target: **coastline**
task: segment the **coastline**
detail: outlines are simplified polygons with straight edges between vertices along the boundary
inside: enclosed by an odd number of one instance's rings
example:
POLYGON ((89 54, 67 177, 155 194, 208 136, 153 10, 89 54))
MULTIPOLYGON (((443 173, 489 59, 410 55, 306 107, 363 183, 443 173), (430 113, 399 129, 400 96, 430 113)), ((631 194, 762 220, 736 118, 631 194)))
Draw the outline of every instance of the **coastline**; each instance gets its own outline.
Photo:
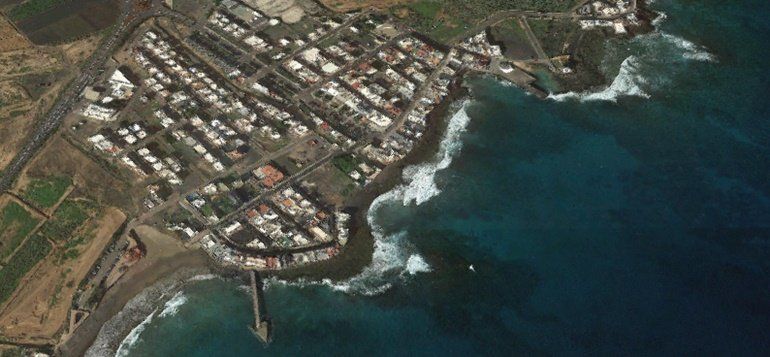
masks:
MULTIPOLYGON (((183 281, 197 275, 209 273, 215 270, 206 254, 200 250, 189 250, 170 255, 158 257, 148 257, 126 273, 116 285, 109 289, 95 310, 82 323, 68 340, 57 347, 58 354, 64 356, 83 356, 88 349, 93 345, 105 324, 120 313, 130 301, 140 295, 147 289, 160 284, 183 281)), ((134 326, 134 323, 124 327, 125 331, 120 333, 120 340, 110 341, 118 345, 134 326)))
MULTIPOLYGON (((351 224, 351 238, 339 255, 331 259, 284 270, 259 272, 263 278, 290 281, 305 280, 309 282, 320 282, 324 280, 341 281, 356 276, 372 263, 375 239, 367 219, 367 215, 372 204, 377 198, 404 183, 403 172, 407 167, 428 162, 435 157, 457 103, 469 95, 469 89, 465 85, 467 78, 481 74, 467 72, 458 74, 451 86, 449 95, 428 115, 426 131, 423 136, 403 159, 386 167, 376 179, 347 200, 344 210, 352 215, 351 224)), ((204 252, 196 249, 184 251, 171 256, 145 260, 142 268, 135 267, 115 286, 109 290, 96 309, 65 343, 57 347, 61 355, 82 356, 93 344, 104 325, 123 311, 130 301, 150 288, 175 282, 182 283, 197 275, 213 273, 224 276, 236 276, 246 279, 242 271, 216 266, 204 252)), ((141 316, 111 338, 110 344, 117 348, 145 316, 141 316)), ((589 91, 609 85, 613 79, 601 76, 599 84, 581 83, 580 89, 589 91)), ((649 32, 656 27, 649 25, 649 19, 645 17, 644 25, 629 35, 629 39, 649 32)), ((489 74, 493 79, 507 81, 496 74, 489 74)), ((644 7, 648 14, 656 13, 644 7)))
MULTIPOLYGON (((376 198, 403 183, 403 170, 410 165, 423 163, 432 159, 438 151, 455 103, 468 95, 468 89, 463 86, 465 76, 459 76, 446 99, 429 114, 425 134, 410 153, 398 162, 386 167, 376 179, 349 199, 345 209, 352 214, 351 239, 338 256, 332 259, 286 270, 271 272, 261 272, 262 278, 275 278, 285 280, 307 279, 317 281, 324 279, 343 280, 355 276, 371 263, 374 250, 374 238, 367 220, 367 214, 371 205, 376 198)), ((93 346, 102 330, 109 321, 116 317, 136 298, 151 289, 167 292, 177 289, 185 282, 198 275, 216 273, 220 275, 235 275, 244 278, 243 272, 216 266, 202 250, 186 250, 170 255, 155 257, 152 249, 148 249, 148 255, 107 292, 93 313, 82 323, 68 340, 57 347, 57 352, 63 356, 82 356, 93 346)), ((146 316, 132 316, 131 321, 109 337, 109 348, 114 351, 130 333, 146 316)), ((162 293, 155 297, 154 305, 162 301, 162 293)))
POLYGON ((294 268, 278 271, 261 273, 263 277, 290 280, 307 279, 311 281, 320 281, 324 279, 339 280, 349 279, 358 274, 371 263, 374 250, 374 237, 367 219, 367 215, 372 204, 376 199, 404 182, 403 177, 403 170, 409 166, 427 162, 434 158, 439 149, 440 143, 443 138, 456 103, 468 95, 468 88, 464 87, 465 78, 471 73, 459 75, 453 83, 448 96, 427 117, 427 128, 423 136, 406 156, 397 162, 385 167, 381 173, 368 185, 349 199, 344 210, 352 214, 351 225, 351 238, 347 245, 341 250, 340 254, 332 259, 294 268))

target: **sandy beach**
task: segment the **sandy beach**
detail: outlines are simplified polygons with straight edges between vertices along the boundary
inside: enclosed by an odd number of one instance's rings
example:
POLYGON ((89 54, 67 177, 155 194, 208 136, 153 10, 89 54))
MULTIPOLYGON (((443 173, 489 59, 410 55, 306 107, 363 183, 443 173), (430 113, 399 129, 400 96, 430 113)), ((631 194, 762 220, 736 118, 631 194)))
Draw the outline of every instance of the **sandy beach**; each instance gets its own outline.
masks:
MULTIPOLYGON (((447 99, 428 116, 428 128, 423 137, 411 152, 399 162, 385 168, 373 182, 349 199, 345 209, 353 214, 351 226, 351 239, 338 256, 330 260, 278 272, 264 273, 263 277, 274 277, 287 280, 303 279, 316 280, 326 279, 343 280, 356 275, 371 263, 374 240, 367 222, 367 211, 375 199, 403 182, 402 171, 407 166, 432 160, 435 156, 451 115, 452 104, 468 93, 459 80, 447 99)), ((90 315, 67 341, 58 347, 58 354, 64 356, 82 356, 93 344, 104 325, 121 312, 129 301, 151 287, 174 281, 183 281, 197 275, 218 271, 224 272, 214 265, 202 250, 188 250, 179 242, 169 236, 139 232, 147 246, 147 256, 127 272, 116 285, 108 291, 95 311, 90 315)), ((115 349, 135 325, 122 327, 110 343, 115 349)))
MULTIPOLYGON (((93 343, 103 325, 123 309, 126 303, 149 287, 165 280, 182 280, 199 274, 203 274, 212 270, 211 262, 206 254, 199 250, 187 250, 177 241, 171 237, 160 234, 143 234, 142 237, 148 249, 147 255, 127 272, 105 295, 96 309, 82 324, 69 339, 58 347, 58 354, 64 356, 82 356, 93 343)), ((124 337, 133 326, 127 326, 124 337)))

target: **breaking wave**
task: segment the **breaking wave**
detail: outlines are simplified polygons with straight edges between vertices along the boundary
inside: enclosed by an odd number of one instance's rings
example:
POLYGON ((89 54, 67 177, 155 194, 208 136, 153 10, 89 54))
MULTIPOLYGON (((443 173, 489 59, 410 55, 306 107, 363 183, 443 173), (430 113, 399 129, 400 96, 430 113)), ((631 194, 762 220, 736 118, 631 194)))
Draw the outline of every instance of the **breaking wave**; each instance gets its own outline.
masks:
POLYGON ((180 289, 185 283, 212 279, 219 276, 211 274, 199 274, 188 278, 180 276, 169 278, 147 288, 127 302, 123 308, 105 323, 99 331, 94 342, 85 353, 85 357, 122 356, 126 356, 134 345, 141 340, 141 335, 153 319, 172 316, 178 312, 179 308, 187 302, 188 298, 180 289), (165 302, 162 310, 158 313, 159 303, 167 299, 173 293, 175 294, 165 302), (128 331, 131 326, 136 327, 128 331))
POLYGON ((548 98, 558 101, 563 101, 567 99, 577 99, 581 101, 609 101, 616 102, 619 97, 624 96, 634 96, 648 98, 650 97, 641 87, 648 82, 639 71, 640 63, 638 58, 632 55, 626 58, 621 64, 619 72, 610 85, 600 92, 583 92, 581 93, 569 92, 561 94, 550 94, 548 98))
POLYGON ((445 134, 441 141, 437 155, 438 162, 429 162, 410 166, 404 169, 403 176, 407 184, 401 186, 395 189, 402 191, 400 194, 404 205, 408 205, 412 203, 419 205, 427 201, 441 192, 435 181, 435 177, 436 173, 449 167, 453 159, 463 146, 460 137, 465 131, 470 119, 466 111, 466 102, 458 112, 451 118, 446 130, 445 134))
POLYGON ((621 64, 618 74, 609 86, 598 92, 570 92, 559 94, 551 94, 547 97, 558 102, 570 99, 582 101, 605 101, 616 102, 621 97, 634 97, 649 98, 651 90, 659 89, 661 85, 667 83, 668 79, 666 75, 655 75, 651 73, 659 72, 663 69, 677 71, 671 64, 685 61, 716 62, 717 58, 704 47, 680 37, 661 30, 660 25, 669 17, 663 12, 658 12, 656 18, 650 22, 656 29, 649 33, 637 36, 623 47, 617 46, 610 51, 610 58, 625 58, 621 64))
POLYGON ((131 348, 139 341, 141 334, 145 329, 152 321, 154 317, 156 312, 154 311, 144 319, 140 324, 133 328, 120 345, 117 350, 115 354, 116 357, 123 357, 127 356, 131 348))
POLYGON ((651 21, 651 25, 652 25, 657 28, 659 26, 666 20, 668 19, 668 17, 666 13, 661 11, 662 12, 657 12, 658 16, 656 16, 656 18, 651 21))
POLYGON ((713 62, 716 61, 716 57, 712 54, 704 47, 696 44, 683 38, 668 33, 660 32, 661 37, 681 50, 683 58, 692 60, 713 62))
POLYGON ((412 255, 407 259, 406 268, 406 272, 410 274, 410 275, 414 275, 418 273, 423 273, 432 271, 430 266, 421 256, 417 255, 412 255))
POLYGON ((174 315, 178 312, 179 308, 187 302, 188 298, 179 290, 164 306, 164 308, 159 315, 161 318, 174 315))
POLYGON ((192 282, 196 281, 200 281, 211 280, 219 277, 218 275, 212 274, 201 274, 191 277, 191 278, 187 280, 192 282))
POLYGON ((374 250, 371 263, 359 274, 347 280, 337 281, 326 279, 319 281, 312 281, 301 279, 294 281, 286 281, 271 279, 267 281, 267 286, 274 284, 297 286, 326 286, 336 291, 369 296, 381 294, 391 288, 393 284, 410 276, 431 271, 430 265, 410 245, 407 238, 407 233, 403 231, 388 235, 384 228, 377 223, 378 211, 386 206, 400 203, 404 206, 423 204, 441 192, 435 181, 435 174, 449 167, 453 159, 460 151, 462 144, 460 137, 465 131, 470 120, 465 108, 469 105, 466 101, 451 118, 434 159, 430 162, 407 167, 403 172, 405 184, 400 185, 376 198, 372 203, 367 215, 367 221, 374 239, 374 250))

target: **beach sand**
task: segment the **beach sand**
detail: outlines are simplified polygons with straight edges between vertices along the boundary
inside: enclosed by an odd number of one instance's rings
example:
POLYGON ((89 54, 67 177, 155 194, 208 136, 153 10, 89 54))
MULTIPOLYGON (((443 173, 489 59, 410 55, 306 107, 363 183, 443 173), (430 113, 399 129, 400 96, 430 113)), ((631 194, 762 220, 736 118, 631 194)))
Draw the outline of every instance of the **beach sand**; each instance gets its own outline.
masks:
MULTIPOLYGON (((58 346, 58 353, 63 356, 82 356, 92 344, 103 325, 124 308, 127 302, 147 288, 167 279, 175 280, 208 272, 212 270, 211 262, 207 255, 201 250, 189 250, 185 248, 174 238, 160 233, 147 227, 138 227, 137 231, 147 247, 147 255, 127 272, 105 295, 97 307, 67 341, 58 346)), ((127 326, 128 331, 133 326, 127 326)))
MULTIPOLYGON (((348 200, 346 210, 352 213, 351 238, 338 256, 330 260, 277 272, 262 273, 263 277, 275 277, 288 280, 303 278, 313 280, 329 279, 342 280, 355 276, 371 263, 374 246, 374 240, 367 222, 368 209, 375 199, 403 182, 402 171, 407 166, 432 160, 435 156, 445 131, 449 119, 453 113, 449 112, 457 100, 467 95, 467 89, 458 81, 447 99, 429 115, 427 130, 411 152, 400 161, 385 168, 375 180, 348 200)), ((136 230, 147 246, 147 256, 129 270, 121 280, 107 292, 99 305, 67 341, 58 346, 58 353, 63 356, 82 356, 94 342, 104 324, 119 313, 130 300, 152 286, 162 284, 167 281, 184 280, 196 275, 217 271, 224 274, 237 273, 216 267, 202 250, 188 250, 177 240, 146 227, 141 227, 136 230)), ((134 326, 124 326, 111 345, 119 345, 134 326)))

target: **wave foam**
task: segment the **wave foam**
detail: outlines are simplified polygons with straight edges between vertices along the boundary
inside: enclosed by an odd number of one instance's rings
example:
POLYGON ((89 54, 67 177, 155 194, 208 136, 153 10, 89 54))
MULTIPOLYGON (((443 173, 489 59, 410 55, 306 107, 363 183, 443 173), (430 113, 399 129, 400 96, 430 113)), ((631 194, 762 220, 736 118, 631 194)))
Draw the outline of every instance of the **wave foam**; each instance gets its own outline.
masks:
POLYGON ((286 281, 271 279, 266 283, 268 287, 272 284, 278 284, 302 287, 311 286, 325 286, 340 292, 370 296, 380 294, 391 288, 395 282, 416 274, 430 272, 431 268, 422 256, 412 251, 407 239, 407 233, 403 232, 387 235, 383 227, 377 223, 377 212, 385 206, 400 202, 403 206, 423 204, 441 192, 435 181, 435 174, 449 167, 453 159, 459 152, 462 146, 460 136, 465 132, 470 119, 466 111, 467 101, 461 107, 450 119, 436 155, 433 161, 407 167, 403 173, 405 184, 400 185, 376 198, 372 203, 367 215, 367 220, 374 238, 374 250, 371 264, 363 269, 361 273, 345 281, 333 281, 326 279, 319 281, 310 281, 302 279, 294 281, 286 281))
POLYGON ((664 12, 660 11, 661 12, 657 12, 657 14, 656 18, 651 21, 651 24, 656 28, 660 26, 664 21, 668 19, 668 15, 664 12))
POLYGON ((670 43, 683 51, 682 56, 683 58, 692 60, 710 62, 716 61, 716 57, 707 51, 705 47, 696 44, 683 38, 668 33, 660 32, 661 36, 670 43))
POLYGON ((435 177, 436 173, 449 167, 455 155, 460 151, 462 144, 460 137, 465 131, 470 119, 464 107, 468 104, 464 104, 462 108, 451 118, 441 142, 436 157, 440 159, 438 162, 431 162, 410 166, 404 169, 403 178, 408 183, 398 188, 404 205, 408 205, 412 203, 419 205, 427 201, 441 192, 435 181, 435 177))
POLYGON ((642 85, 646 85, 647 81, 641 74, 639 68, 640 62, 637 57, 632 55, 626 58, 621 64, 619 72, 610 85, 602 91, 596 92, 583 92, 581 93, 569 92, 561 94, 550 94, 547 98, 557 101, 563 101, 569 99, 577 99, 582 102, 587 101, 607 101, 616 102, 619 97, 626 96, 635 96, 649 99, 649 95, 642 89, 642 85))
POLYGON ((155 315, 156 311, 154 311, 144 319, 141 323, 131 330, 124 340, 122 341, 115 354, 116 357, 123 357, 127 356, 130 350, 140 339, 141 334, 152 321, 155 315))
POLYGON ((416 275, 414 274, 420 273, 431 272, 432 270, 429 264, 424 260, 422 256, 416 254, 412 254, 408 259, 406 265, 406 272, 411 275, 416 275))
POLYGON ((94 342, 85 353, 85 357, 120 356, 125 356, 140 339, 141 334, 154 318, 172 316, 177 313, 180 306, 187 302, 188 298, 182 292, 177 290, 187 282, 213 279, 219 276, 211 274, 200 274, 187 279, 166 279, 147 288, 127 302, 123 308, 103 325, 99 331, 94 342), (161 312, 157 315, 159 302, 164 301, 166 297, 170 296, 174 291, 178 291, 171 298, 166 301, 161 312), (136 326, 129 331, 130 326, 136 326))
POLYGON ((161 318, 174 315, 178 312, 180 307, 186 303, 188 299, 180 290, 168 301, 165 303, 164 308, 159 315, 161 318))
POLYGON ((200 274, 192 277, 187 280, 188 281, 192 282, 196 281, 200 281, 211 280, 219 277, 218 275, 212 274, 200 274))

